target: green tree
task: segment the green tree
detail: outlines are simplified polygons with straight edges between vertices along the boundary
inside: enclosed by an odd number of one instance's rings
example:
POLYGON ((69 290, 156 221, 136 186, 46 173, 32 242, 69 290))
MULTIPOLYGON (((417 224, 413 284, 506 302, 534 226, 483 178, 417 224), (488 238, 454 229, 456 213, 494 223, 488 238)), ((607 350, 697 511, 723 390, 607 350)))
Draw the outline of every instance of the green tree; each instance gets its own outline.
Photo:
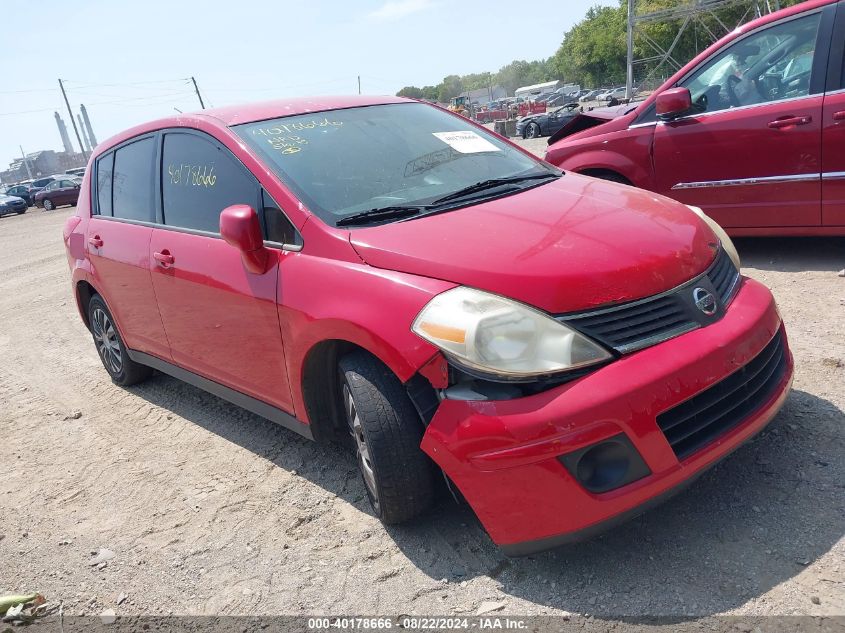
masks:
POLYGON ((406 86, 397 92, 397 96, 418 99, 423 98, 423 90, 417 87, 413 86, 406 86))

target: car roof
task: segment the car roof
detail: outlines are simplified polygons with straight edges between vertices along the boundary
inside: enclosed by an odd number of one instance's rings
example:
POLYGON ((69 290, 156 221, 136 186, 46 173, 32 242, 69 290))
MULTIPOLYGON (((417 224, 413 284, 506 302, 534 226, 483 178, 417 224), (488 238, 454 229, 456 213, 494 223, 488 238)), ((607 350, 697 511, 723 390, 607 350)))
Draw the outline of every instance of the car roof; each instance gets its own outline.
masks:
POLYGON ((413 103, 417 100, 388 96, 351 95, 353 96, 325 96, 292 98, 261 102, 227 106, 170 116, 138 125, 122 132, 102 142, 94 153, 98 155, 109 148, 137 135, 168 127, 178 127, 183 126, 192 119, 211 119, 219 125, 228 127, 235 125, 283 117, 355 107, 400 103, 413 103))

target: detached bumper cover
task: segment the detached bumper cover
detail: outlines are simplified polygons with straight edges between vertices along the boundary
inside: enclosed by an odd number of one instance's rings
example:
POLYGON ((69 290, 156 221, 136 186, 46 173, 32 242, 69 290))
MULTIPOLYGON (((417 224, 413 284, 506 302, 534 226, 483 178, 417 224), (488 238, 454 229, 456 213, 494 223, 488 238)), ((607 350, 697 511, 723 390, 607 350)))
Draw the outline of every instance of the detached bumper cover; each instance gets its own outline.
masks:
POLYGON ((446 400, 441 403, 423 438, 422 447, 462 491, 493 540, 508 553, 523 554, 543 549, 590 534, 637 513, 671 495, 760 431, 783 405, 791 383, 793 364, 784 333, 782 342, 785 366, 777 382, 740 422, 680 461, 657 422, 657 416, 715 385, 752 361, 769 345, 783 325, 769 290, 753 280, 742 279, 740 288, 723 318, 711 325, 629 355, 585 377, 533 396, 505 401, 468 401, 446 400), (625 486, 600 494, 589 493, 572 476, 556 457, 614 436, 624 432, 646 463, 652 474, 625 486))

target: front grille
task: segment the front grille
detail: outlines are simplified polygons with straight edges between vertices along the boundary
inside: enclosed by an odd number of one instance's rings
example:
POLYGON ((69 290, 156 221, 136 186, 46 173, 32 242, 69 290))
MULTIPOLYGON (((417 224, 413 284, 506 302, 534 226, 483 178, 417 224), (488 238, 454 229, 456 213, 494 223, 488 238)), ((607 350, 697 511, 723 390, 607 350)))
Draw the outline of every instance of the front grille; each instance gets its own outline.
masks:
POLYGON ((739 278, 738 273, 731 259, 724 250, 720 250, 714 262, 706 273, 710 280, 717 294, 723 303, 727 304, 739 278))
POLYGON ((747 364, 724 379, 682 403, 658 415, 657 423, 679 460, 686 458, 739 424, 772 395, 785 374, 787 366, 787 356, 782 334, 780 330, 761 352, 747 364))
POLYGON ((720 249, 714 261, 704 274, 671 291, 645 299, 589 312, 562 316, 558 318, 577 330, 622 354, 638 350, 706 325, 721 317, 737 285, 739 274, 727 253, 720 249), (691 290, 699 286, 710 288, 721 304, 719 311, 711 317, 706 317, 690 302, 691 290))

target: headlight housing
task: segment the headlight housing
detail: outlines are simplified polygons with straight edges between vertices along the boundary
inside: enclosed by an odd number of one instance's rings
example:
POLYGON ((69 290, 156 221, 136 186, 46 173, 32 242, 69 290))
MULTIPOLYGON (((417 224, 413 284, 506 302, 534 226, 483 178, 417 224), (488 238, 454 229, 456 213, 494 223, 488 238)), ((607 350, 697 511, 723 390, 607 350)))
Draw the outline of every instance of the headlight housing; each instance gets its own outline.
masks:
POLYGON ((701 218, 713 231, 721 243, 722 247, 731 259, 738 272, 741 267, 740 257, 731 239, 720 225, 714 220, 705 214, 701 208, 694 206, 686 205, 690 210, 701 218))
POLYGON ((515 301, 490 293, 466 287, 457 287, 435 297, 424 307, 412 325, 412 331, 437 347, 457 363, 487 375, 491 374, 509 380, 528 380, 540 376, 584 367, 603 362, 613 357, 609 352, 581 334, 540 311, 515 301))

